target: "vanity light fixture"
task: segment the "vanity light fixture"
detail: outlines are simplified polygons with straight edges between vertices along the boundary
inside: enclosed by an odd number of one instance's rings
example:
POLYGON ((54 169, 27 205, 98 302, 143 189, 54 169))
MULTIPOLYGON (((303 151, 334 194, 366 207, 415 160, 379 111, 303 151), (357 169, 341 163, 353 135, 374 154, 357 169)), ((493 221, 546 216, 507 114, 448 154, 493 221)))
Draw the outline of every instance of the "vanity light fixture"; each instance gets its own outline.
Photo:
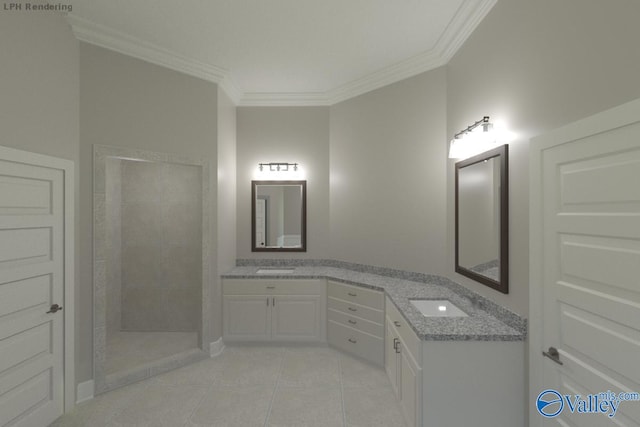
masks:
POLYGON ((482 119, 477 121, 463 130, 455 134, 450 144, 449 158, 458 159, 464 159, 496 147, 499 144, 494 131, 494 125, 489 121, 490 117, 485 115, 482 119))
POLYGON ((275 162, 271 162, 269 163, 259 163, 259 170, 262 171, 264 167, 269 167, 269 171, 273 172, 280 171, 289 171, 289 167, 292 167, 293 171, 298 171, 298 163, 275 162))

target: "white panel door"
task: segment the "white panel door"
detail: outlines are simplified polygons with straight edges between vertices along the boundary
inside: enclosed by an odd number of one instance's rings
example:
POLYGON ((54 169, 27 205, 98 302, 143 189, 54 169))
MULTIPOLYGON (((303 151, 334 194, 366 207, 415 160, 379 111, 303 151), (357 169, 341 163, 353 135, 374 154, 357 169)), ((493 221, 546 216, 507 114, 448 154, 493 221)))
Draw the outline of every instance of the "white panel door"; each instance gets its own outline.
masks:
POLYGON ((64 383, 63 379, 64 323, 63 311, 50 310, 53 304, 64 305, 64 174, 62 170, 26 164, 4 159, 0 155, 0 426, 25 427, 47 426, 64 412, 64 383))
POLYGON ((571 406, 577 402, 576 397, 608 392, 640 392, 640 102, 635 102, 576 123, 533 141, 531 148, 532 160, 531 282, 532 290, 531 359, 532 406, 531 425, 594 426, 614 425, 627 426, 640 426, 640 401, 621 401, 614 415, 612 408, 600 407, 601 413, 581 413, 571 406), (560 397, 558 402, 553 393, 544 395, 541 403, 556 401, 542 410, 549 418, 537 413, 538 394, 546 389, 557 391, 560 397), (552 353, 550 346, 557 350, 557 357, 544 357, 542 352, 552 353))

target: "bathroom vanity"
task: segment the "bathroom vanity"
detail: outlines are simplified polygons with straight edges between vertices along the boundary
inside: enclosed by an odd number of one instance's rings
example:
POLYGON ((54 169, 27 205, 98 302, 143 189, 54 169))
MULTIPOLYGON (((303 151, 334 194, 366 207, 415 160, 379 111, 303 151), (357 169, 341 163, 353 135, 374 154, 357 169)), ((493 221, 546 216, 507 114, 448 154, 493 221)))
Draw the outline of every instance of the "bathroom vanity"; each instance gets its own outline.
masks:
POLYGON ((223 318, 224 340, 229 341, 321 342, 325 340, 325 281, 318 279, 272 280, 226 279, 223 286, 223 318))
POLYGON ((253 266, 240 266, 223 276, 223 341, 300 341, 326 343, 334 347, 369 361, 385 369, 409 426, 440 427, 468 425, 487 426, 524 426, 525 411, 524 356, 527 321, 444 277, 379 269, 367 272, 365 266, 334 262, 335 266, 298 266, 277 269, 253 266))

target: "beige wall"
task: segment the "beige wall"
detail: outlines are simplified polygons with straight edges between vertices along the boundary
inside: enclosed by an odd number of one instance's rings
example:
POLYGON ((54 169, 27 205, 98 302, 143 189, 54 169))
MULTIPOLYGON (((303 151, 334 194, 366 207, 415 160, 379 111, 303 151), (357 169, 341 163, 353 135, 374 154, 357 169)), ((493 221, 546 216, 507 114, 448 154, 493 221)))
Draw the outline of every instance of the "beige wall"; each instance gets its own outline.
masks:
MULTIPOLYGON (((79 61, 78 44, 63 16, 57 13, 5 12, 0 14, 0 45, 1 59, 0 92, 0 145, 67 159, 75 161, 75 187, 76 249, 80 238, 78 226, 78 207, 80 202, 78 197, 79 123, 79 61)), ((76 340, 78 344, 83 321, 91 318, 86 309, 80 304, 79 289, 83 285, 77 279, 77 272, 80 267, 79 254, 77 250, 76 257, 76 340)), ((90 379, 91 361, 81 360, 82 354, 80 347, 76 346, 76 380, 90 379)))
MULTIPOLYGON (((240 107, 237 113, 237 258, 328 258, 329 251, 329 107, 240 107), (273 253, 251 252, 251 179, 258 179, 256 175, 259 162, 299 162, 306 175, 307 185, 307 253, 273 253)), ((271 179, 267 176, 259 179, 271 179)))
MULTIPOLYGON (((82 382, 92 377, 92 270, 91 266, 92 240, 92 145, 97 144, 116 146, 205 158, 210 162, 212 170, 209 185, 212 202, 217 196, 217 176, 214 168, 218 163, 217 128, 218 88, 214 84, 101 48, 80 43, 80 245, 80 304, 79 309, 80 339, 77 343, 79 350, 77 382, 82 382)), ((214 248, 217 243, 217 229, 212 217, 210 247, 214 248)), ((214 271, 217 266, 214 252, 211 262, 214 271)), ((213 278, 218 272, 212 271, 213 278)))
POLYGON ((330 258, 351 262, 437 274, 445 272, 446 224, 446 175, 445 148, 446 74, 444 68, 440 68, 331 106, 331 245, 330 258))
POLYGON ((485 115, 502 120, 519 136, 510 146, 510 294, 504 295, 454 273, 453 248, 453 162, 448 162, 448 241, 447 273, 453 279, 522 315, 528 315, 528 220, 528 176, 528 142, 531 137, 592 114, 640 97, 640 56, 638 52, 640 3, 631 1, 569 0, 560 1, 544 0, 538 1, 500 0, 447 66, 447 138, 485 115))
MULTIPOLYGON (((218 243, 217 248, 213 248, 218 260, 218 273, 227 272, 235 266, 236 254, 236 107, 226 94, 218 89, 218 163, 217 170, 218 184, 217 213, 218 243)), ((222 302, 221 286, 219 282, 212 294, 213 321, 214 325, 213 334, 215 339, 222 337, 222 302)), ((211 275, 213 280, 220 281, 216 273, 211 275)))

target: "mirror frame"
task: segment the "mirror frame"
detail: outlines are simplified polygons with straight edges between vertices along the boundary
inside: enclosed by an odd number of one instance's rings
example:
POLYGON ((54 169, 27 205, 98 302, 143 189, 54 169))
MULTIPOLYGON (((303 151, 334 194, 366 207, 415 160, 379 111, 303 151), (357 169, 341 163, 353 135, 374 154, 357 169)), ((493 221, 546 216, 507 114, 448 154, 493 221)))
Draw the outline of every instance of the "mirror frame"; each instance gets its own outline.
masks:
POLYGON ((306 188, 306 180, 293 180, 289 181, 285 180, 252 180, 251 199, 251 252, 307 252, 307 226, 306 221, 307 217, 306 188), (256 247, 256 219, 255 221, 257 185, 300 185, 302 190, 301 225, 301 247, 256 247))
POLYGON ((509 191, 508 184, 508 145, 504 145, 458 162, 455 165, 455 271, 460 274, 472 279, 505 294, 509 293, 509 248, 508 225, 509 221, 508 210, 509 199, 508 196, 509 191), (461 169, 497 157, 500 159, 500 186, 501 190, 500 197, 500 251, 499 255, 500 267, 500 277, 498 281, 477 273, 467 268, 463 267, 459 264, 460 237, 459 232, 459 173, 461 169))

